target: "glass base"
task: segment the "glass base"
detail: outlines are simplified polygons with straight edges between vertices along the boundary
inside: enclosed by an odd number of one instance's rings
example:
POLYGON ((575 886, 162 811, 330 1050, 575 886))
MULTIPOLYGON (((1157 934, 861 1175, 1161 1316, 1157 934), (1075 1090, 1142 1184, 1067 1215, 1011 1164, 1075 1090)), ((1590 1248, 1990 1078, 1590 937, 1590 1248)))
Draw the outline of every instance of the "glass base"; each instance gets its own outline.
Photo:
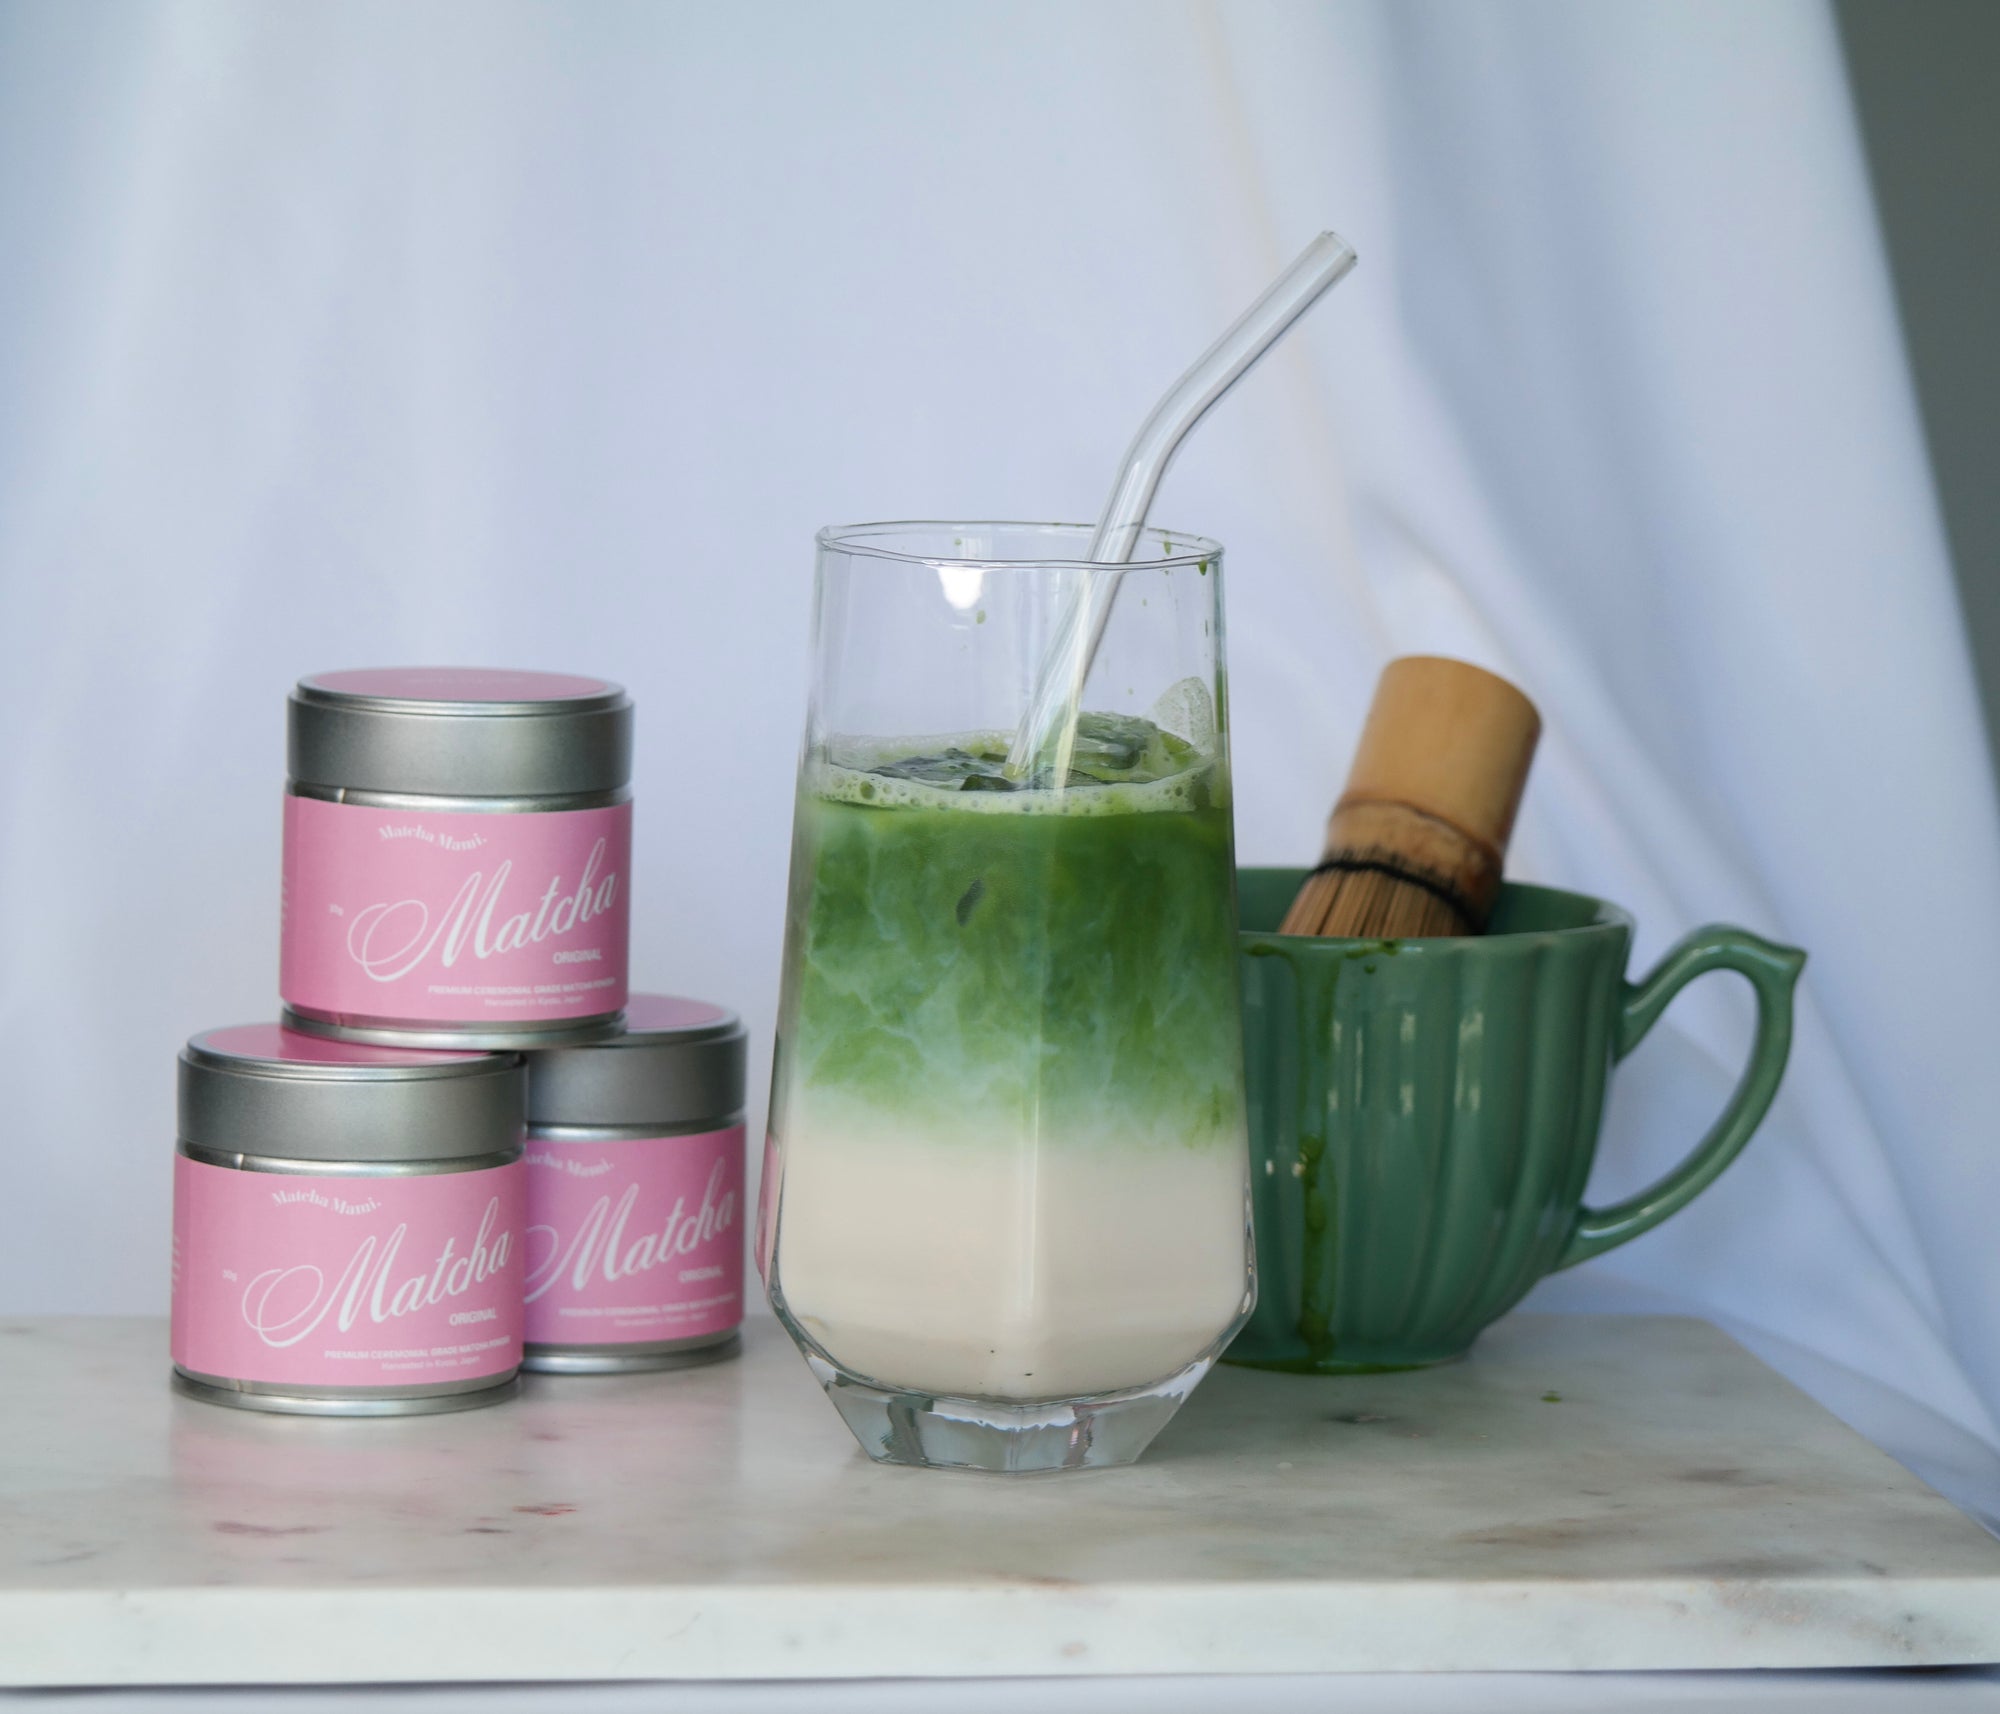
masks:
POLYGON ((812 1350, 805 1351, 807 1363, 868 1457, 886 1464, 1020 1474, 1112 1467, 1132 1463, 1143 1453, 1213 1364, 1208 1356, 1155 1385, 1085 1398, 1049 1401, 960 1398, 889 1390, 843 1371, 812 1350))

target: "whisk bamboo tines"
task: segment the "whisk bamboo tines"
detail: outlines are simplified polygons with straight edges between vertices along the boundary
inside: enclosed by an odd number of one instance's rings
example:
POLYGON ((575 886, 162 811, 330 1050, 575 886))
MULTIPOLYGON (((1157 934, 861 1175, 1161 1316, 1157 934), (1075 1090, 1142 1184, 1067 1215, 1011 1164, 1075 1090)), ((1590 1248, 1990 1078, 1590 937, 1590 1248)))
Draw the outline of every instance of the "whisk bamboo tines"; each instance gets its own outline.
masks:
POLYGON ((1452 936, 1483 933, 1500 885, 1504 855, 1541 728, 1535 706, 1508 681, 1466 663, 1440 657, 1414 656, 1393 660, 1382 673, 1344 791, 1329 820, 1324 858, 1301 888, 1280 927, 1280 933, 1378 939, 1452 936))

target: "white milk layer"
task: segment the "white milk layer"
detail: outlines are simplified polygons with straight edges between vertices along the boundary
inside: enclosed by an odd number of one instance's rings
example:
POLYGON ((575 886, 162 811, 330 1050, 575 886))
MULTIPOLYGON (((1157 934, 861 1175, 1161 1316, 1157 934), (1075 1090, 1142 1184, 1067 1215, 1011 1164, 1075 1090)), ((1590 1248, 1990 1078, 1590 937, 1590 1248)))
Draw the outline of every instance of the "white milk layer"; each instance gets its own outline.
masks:
POLYGON ((819 1125, 795 1108, 786 1129, 774 1282, 793 1318, 847 1371, 903 1390, 1024 1400, 1074 1397, 1146 1385, 1169 1378, 1209 1350, 1246 1308, 1246 1154, 1244 1143, 1103 1142, 1071 1139, 1035 1146, 1004 1138, 898 1136, 875 1125, 819 1125))

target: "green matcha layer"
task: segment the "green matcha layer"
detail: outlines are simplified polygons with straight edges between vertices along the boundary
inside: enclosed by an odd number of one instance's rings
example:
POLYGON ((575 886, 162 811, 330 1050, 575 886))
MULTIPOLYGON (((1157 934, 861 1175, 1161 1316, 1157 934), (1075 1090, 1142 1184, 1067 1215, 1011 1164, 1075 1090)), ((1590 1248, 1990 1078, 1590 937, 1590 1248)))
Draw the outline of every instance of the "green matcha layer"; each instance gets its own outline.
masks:
POLYGON ((1231 820, 1219 772, 1205 753, 1142 722, 1089 716, 1064 790, 1001 777, 1006 735, 978 735, 812 764, 797 809, 785 1102, 792 1122, 867 1127, 953 1139, 1034 1137, 1078 1147, 1137 1141, 1187 1147, 1240 1142, 1242 1127, 1231 820))

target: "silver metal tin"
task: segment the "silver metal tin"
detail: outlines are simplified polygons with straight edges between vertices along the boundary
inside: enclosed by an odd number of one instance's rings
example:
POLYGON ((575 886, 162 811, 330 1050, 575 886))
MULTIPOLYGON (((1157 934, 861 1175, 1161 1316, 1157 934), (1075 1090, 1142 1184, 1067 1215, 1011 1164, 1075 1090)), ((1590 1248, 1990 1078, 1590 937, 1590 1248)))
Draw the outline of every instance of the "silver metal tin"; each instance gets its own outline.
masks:
MULTIPOLYGON (((635 992, 629 999, 626 1033, 593 1046, 533 1053, 528 1056, 528 1133, 532 1142, 571 1143, 648 1140, 671 1149, 674 1137, 702 1135, 741 1124, 744 1105, 748 1035, 736 1013, 703 1002, 635 992)), ((528 1342, 524 1367, 531 1371, 574 1375, 648 1372, 694 1366, 736 1356, 742 1347, 739 1327, 671 1341, 593 1344, 528 1342)))
MULTIPOLYGON (((288 792, 295 797, 402 811, 497 814, 550 813, 609 808, 629 800, 634 715, 628 695, 611 681, 542 673, 460 668, 406 668, 331 672, 300 679, 288 703, 288 792)), ((333 1013, 287 1003, 282 1021, 301 1033, 387 1046, 527 1050, 602 1040, 618 1032, 620 1011, 564 1020, 461 1023, 333 1013)))
POLYGON ((528 1372, 571 1375, 604 1375, 659 1372, 725 1361, 740 1355, 742 1344, 740 1328, 673 1342, 615 1345, 528 1345, 523 1367, 528 1372))
POLYGON ((322 796, 360 792, 428 797, 465 808, 464 799, 504 800, 493 807, 528 807, 523 799, 584 799, 559 806, 577 808, 618 801, 631 776, 633 709, 622 687, 608 681, 472 669, 434 668, 320 674, 300 680, 289 701, 288 774, 294 785, 322 796), (395 679, 395 695, 369 688, 395 679))
POLYGON ((529 1060, 527 1114, 529 1125, 646 1127, 645 1135, 718 1128, 740 1118, 744 1103, 747 1037, 740 1019, 726 1008, 675 997, 634 993, 629 999, 624 1032, 587 1047, 536 1052, 529 1060))
POLYGON ((524 1379, 519 1369, 496 1381, 440 1384, 393 1393, 372 1389, 331 1389, 244 1382, 199 1375, 176 1366, 172 1376, 173 1390, 206 1403, 274 1414, 337 1417, 399 1417, 440 1414, 483 1408, 510 1399, 520 1392, 524 1379))
MULTIPOLYGON (((312 1040, 288 1053, 281 1029, 251 1024, 205 1032, 190 1039, 179 1059, 177 1152, 204 1165, 262 1173, 369 1178, 487 1170, 519 1159, 523 1148, 525 1079, 522 1057, 514 1053, 410 1054, 350 1043, 337 1061, 316 1056, 312 1040)), ((208 1403, 282 1414, 338 1416, 406 1416, 460 1411, 500 1402, 520 1390, 520 1370, 461 1381, 393 1387, 326 1387, 257 1381, 207 1374, 175 1365, 175 1390, 208 1403)))
POLYGON ((288 1004, 281 1009, 281 1019, 285 1028, 307 1035, 387 1047, 444 1049, 454 1051, 531 1051, 614 1039, 620 1028, 622 1013, 599 1014, 585 1019, 538 1024, 521 1022, 505 1028, 437 1023, 422 1024, 350 1014, 335 1017, 288 1004))
MULTIPOLYGON (((411 1054, 356 1043, 342 1060, 284 1056, 282 1033, 267 1026, 241 1026, 196 1035, 180 1056, 177 1135, 181 1144, 207 1155, 292 1163, 290 1170, 383 1174, 403 1170, 469 1170, 468 1163, 490 1164, 496 1148, 519 1154, 524 1126, 524 1062, 513 1053, 411 1054)), ((286 1170, 273 1164, 248 1170, 286 1170)))

